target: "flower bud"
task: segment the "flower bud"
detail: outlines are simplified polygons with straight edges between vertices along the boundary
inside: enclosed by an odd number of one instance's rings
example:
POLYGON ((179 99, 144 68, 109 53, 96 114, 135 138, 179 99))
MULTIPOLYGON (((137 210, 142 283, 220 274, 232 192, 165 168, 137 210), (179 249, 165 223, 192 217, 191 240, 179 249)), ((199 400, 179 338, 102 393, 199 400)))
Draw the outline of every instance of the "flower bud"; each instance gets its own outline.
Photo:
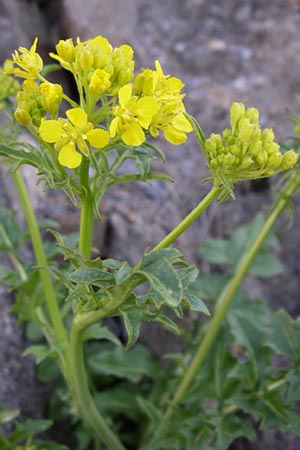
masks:
POLYGON ((246 169, 250 167, 253 163, 253 159, 249 156, 245 156, 242 160, 240 166, 242 167, 240 168, 246 169))
POLYGON ((223 160, 223 164, 227 166, 233 166, 236 162, 237 160, 234 155, 230 154, 226 154, 225 156, 224 154, 223 160))
POLYGON ((251 107, 252 108, 248 108, 245 112, 245 117, 249 118, 250 122, 253 124, 254 124, 258 123, 259 119, 259 112, 257 108, 251 107))
POLYGON ((24 109, 17 108, 14 113, 14 116, 17 122, 24 126, 26 126, 30 123, 31 119, 30 114, 24 109))
POLYGON ((264 150, 267 151, 267 152, 269 156, 279 152, 280 146, 275 142, 271 142, 264 145, 264 150))
POLYGON ((58 56, 68 63, 72 63, 74 60, 74 46, 72 38, 65 40, 60 40, 56 46, 56 49, 58 56))
POLYGON ((230 119, 231 127, 234 128, 242 117, 244 116, 245 111, 245 107, 243 104, 243 103, 234 102, 231 107, 230 110, 230 119))
POLYGON ((262 145, 260 141, 259 141, 252 144, 250 145, 248 151, 249 154, 253 157, 257 156, 262 150, 262 145))
POLYGON ((256 161, 258 165, 263 167, 266 163, 268 160, 268 155, 266 151, 262 150, 261 151, 256 157, 256 161))
POLYGON ((101 69, 96 69, 92 75, 90 80, 89 87, 89 92, 96 94, 101 94, 108 90, 111 84, 110 79, 110 74, 101 69))
POLYGON ((283 157, 283 155, 279 152, 275 153, 273 153, 269 158, 267 162, 267 167, 270 168, 277 168, 281 164, 283 157))
POLYGON ((79 60, 81 68, 85 71, 87 72, 92 67, 93 63, 93 55, 87 50, 85 50, 80 53, 80 55, 79 60))
POLYGON ((58 111, 60 104, 62 100, 63 92, 62 86, 58 84, 54 84, 47 82, 43 82, 40 86, 41 99, 42 105, 45 109, 47 111, 52 115, 56 115, 58 111))
POLYGON ((254 124, 247 124, 249 125, 245 125, 241 130, 241 137, 244 143, 248 144, 254 144, 259 139, 260 135, 260 130, 258 126, 254 124))
POLYGON ((265 128, 261 133, 261 139, 263 144, 270 143, 274 141, 274 133, 272 129, 270 128, 265 128))
POLYGON ((295 165, 298 159, 298 155, 293 151, 295 150, 290 150, 283 154, 283 156, 282 161, 279 168, 280 170, 284 170, 289 169, 295 165))
POLYGON ((211 138, 210 138, 206 140, 205 145, 205 149, 208 150, 206 151, 212 155, 216 154, 216 148, 217 146, 215 140, 211 138))

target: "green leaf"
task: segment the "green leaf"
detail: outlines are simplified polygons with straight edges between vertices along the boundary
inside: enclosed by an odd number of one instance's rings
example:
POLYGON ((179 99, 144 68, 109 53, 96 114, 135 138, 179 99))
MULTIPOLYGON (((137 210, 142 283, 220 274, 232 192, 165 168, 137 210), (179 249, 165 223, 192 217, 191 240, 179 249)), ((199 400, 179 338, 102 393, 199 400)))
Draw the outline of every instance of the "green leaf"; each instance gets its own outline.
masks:
POLYGON ((209 239, 204 243, 200 244, 199 248, 200 256, 207 261, 211 263, 220 264, 232 264, 232 258, 230 255, 230 246, 229 242, 221 239, 209 239))
POLYGON ((171 264, 166 258, 162 258, 154 263, 148 265, 142 270, 137 272, 144 275, 149 282, 151 286, 152 291, 154 291, 158 297, 160 297, 168 306, 173 307, 177 307, 180 303, 182 299, 183 293, 183 287, 179 276, 176 271, 171 264))
POLYGON ((10 441, 12 444, 16 444, 23 440, 32 438, 33 436, 46 430, 52 426, 52 421, 48 420, 37 420, 29 419, 22 423, 18 423, 14 432, 10 436, 10 441))
POLYGON ((193 310, 204 313, 204 314, 209 316, 211 314, 210 313, 207 307, 203 301, 198 297, 192 294, 192 293, 186 292, 188 293, 184 293, 184 299, 188 304, 190 309, 193 310))
POLYGON ((140 345, 136 345, 133 349, 127 350, 122 347, 118 347, 105 349, 99 354, 91 354, 88 358, 88 365, 94 373, 99 374, 113 375, 120 378, 124 378, 134 383, 138 383, 145 376, 155 378, 159 372, 159 367, 155 361, 151 359, 149 351, 144 347, 140 345))
POLYGON ((70 280, 76 283, 83 284, 93 284, 96 282, 106 281, 110 281, 114 279, 113 275, 100 269, 90 268, 80 268, 69 275, 70 280))
POLYGON ((15 219, 14 214, 12 210, 0 205, 0 250, 8 251, 13 250, 17 250, 21 243, 21 239, 22 233, 18 224, 15 219))
POLYGON ((256 378, 259 371, 267 370, 270 366, 270 354, 265 347, 269 333, 270 317, 270 312, 265 301, 257 300, 249 300, 237 308, 234 304, 229 311, 227 317, 231 332, 234 337, 234 342, 246 350, 246 354, 251 362, 255 378, 256 378))
POLYGON ((140 307, 132 306, 125 306, 119 309, 123 317, 126 330, 127 334, 127 341, 126 348, 128 349, 132 347, 138 339, 140 331, 141 324, 148 319, 147 318, 143 311, 140 307))
POLYGON ((282 263, 269 252, 261 250, 256 257, 248 272, 254 276, 263 278, 267 278, 275 276, 283 272, 283 268, 282 263))
POLYGON ((300 400, 300 369, 298 368, 288 372, 285 377, 289 382, 289 386, 287 396, 287 400, 290 402, 295 402, 300 400))
POLYGON ((129 278, 132 273, 132 269, 126 261, 120 265, 117 271, 115 276, 116 280, 116 285, 120 285, 121 284, 129 278))
POLYGON ((268 344, 272 348, 278 353, 287 357, 292 360, 295 364, 299 364, 300 358, 300 348, 299 344, 300 340, 300 318, 295 320, 284 310, 279 310, 275 315, 272 321, 272 333, 270 341, 268 344))
POLYGON ((0 408, 0 424, 3 424, 9 422, 13 420, 20 414, 20 410, 11 410, 0 408))
POLYGON ((98 324, 94 324, 84 330, 83 337, 84 340, 94 339, 99 340, 107 340, 119 346, 121 346, 122 345, 120 341, 114 333, 113 333, 105 327, 98 324))
POLYGON ((32 355, 35 359, 37 364, 38 364, 53 353, 53 352, 48 346, 44 345, 35 345, 27 348, 22 354, 22 356, 32 355))
POLYGON ((136 398, 137 393, 136 386, 126 381, 124 381, 110 389, 108 389, 100 393, 98 391, 94 396, 94 398, 96 405, 102 414, 107 415, 117 415, 121 414, 134 420, 139 419, 140 410, 136 398))
POLYGON ((261 430, 272 428, 276 428, 283 432, 286 432, 291 434, 300 435, 300 420, 299 415, 294 412, 290 404, 287 404, 281 393, 277 390, 278 391, 265 392, 263 398, 264 408, 262 408, 263 414, 263 419, 261 423, 261 430))
POLYGON ((141 266, 141 270, 145 270, 147 268, 151 265, 159 261, 163 258, 167 259, 170 263, 177 263, 182 261, 182 253, 178 250, 174 248, 169 248, 167 249, 162 249, 150 252, 145 254, 142 261, 141 266))

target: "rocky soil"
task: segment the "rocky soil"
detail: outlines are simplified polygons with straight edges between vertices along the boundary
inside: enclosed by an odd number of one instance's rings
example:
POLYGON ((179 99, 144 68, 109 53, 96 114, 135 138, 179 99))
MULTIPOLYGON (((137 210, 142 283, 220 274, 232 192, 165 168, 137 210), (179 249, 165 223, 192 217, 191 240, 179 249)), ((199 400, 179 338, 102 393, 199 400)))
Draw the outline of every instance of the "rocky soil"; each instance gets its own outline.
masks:
MULTIPOLYGON (((300 73, 300 2, 296 0, 275 0, 268 2, 261 0, 133 0, 129 1, 119 0, 0 0, 0 59, 5 60, 18 45, 29 46, 38 35, 40 49, 46 55, 58 39, 79 36, 84 39, 100 34, 108 37, 115 46, 127 41, 134 47, 138 67, 153 66, 155 59, 159 59, 165 71, 181 78, 185 83, 187 110, 198 119, 206 135, 221 131, 228 122, 228 111, 232 101, 242 101, 260 109, 262 125, 274 128, 278 141, 293 133, 292 125, 286 121, 287 110, 300 111, 300 105, 298 101, 300 73)), ((176 180, 172 186, 158 181, 151 186, 139 183, 129 187, 112 189, 105 199, 102 212, 105 220, 98 231, 96 243, 104 255, 137 262, 146 247, 151 247, 189 211, 205 193, 208 187, 198 183, 207 174, 203 158, 194 139, 190 138, 186 144, 175 149, 165 142, 160 142, 167 155, 167 172, 176 180)), ((10 407, 20 407, 26 416, 41 416, 44 403, 42 388, 34 382, 34 369, 30 359, 25 359, 21 367, 19 360, 24 344, 21 330, 15 328, 15 318, 8 315, 9 299, 7 295, 0 295, 0 404, 10 407), (37 400, 28 403, 28 398, 37 400)), ((177 244, 190 262, 198 264, 204 272, 208 268, 198 259, 197 244, 209 236, 226 236, 234 227, 251 219, 258 209, 266 208, 274 197, 275 179, 270 182, 245 183, 236 188, 236 201, 230 200, 222 206, 213 205, 177 244)), ((299 212, 296 208, 293 226, 287 230, 282 220, 280 256, 285 267, 284 274, 269 282, 255 283, 255 292, 268 298, 275 309, 283 305, 293 314, 299 314, 300 271, 299 254, 300 249, 299 212)), ((64 229, 77 220, 77 213, 66 200, 55 192, 45 194, 35 186, 32 173, 26 173, 38 214, 42 217, 50 217, 59 221, 64 229)), ((268 433, 253 445, 239 440, 230 450, 259 449, 300 450, 300 440, 268 433)), ((0 196, 17 210, 19 205, 8 177, 1 168, 0 177, 0 196)), ((162 342, 158 341, 155 346, 162 347, 162 342)))

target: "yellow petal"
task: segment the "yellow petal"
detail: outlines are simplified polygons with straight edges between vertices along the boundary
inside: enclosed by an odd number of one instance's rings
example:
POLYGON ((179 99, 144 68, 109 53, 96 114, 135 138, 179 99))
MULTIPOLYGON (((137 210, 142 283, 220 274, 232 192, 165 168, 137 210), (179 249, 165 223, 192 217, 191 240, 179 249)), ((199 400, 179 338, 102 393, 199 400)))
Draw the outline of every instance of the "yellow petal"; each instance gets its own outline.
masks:
POLYGON ((41 137, 44 141, 48 143, 52 143, 56 142, 61 139, 61 136, 63 132, 63 130, 60 122, 56 120, 48 120, 42 119, 41 124, 39 128, 39 132, 41 137))
POLYGON ((106 130, 100 129, 93 129, 86 134, 88 140, 93 147, 98 148, 102 148, 106 146, 108 142, 110 137, 108 132, 106 130))
POLYGON ((191 124, 188 120, 184 115, 183 113, 179 113, 181 114, 177 114, 172 121, 172 126, 181 131, 188 132, 192 131, 192 129, 193 129, 191 124))
POLYGON ((78 107, 79 108, 73 108, 66 111, 66 114, 69 119, 75 127, 79 128, 83 128, 87 123, 87 115, 83 109, 78 107))
POLYGON ((89 148, 89 147, 86 142, 82 137, 78 137, 76 140, 76 143, 79 149, 85 156, 89 156, 90 153, 89 148))
POLYGON ((120 123, 120 118, 118 117, 116 117, 111 121, 110 126, 110 136, 113 137, 117 134, 119 125, 120 123))
POLYGON ((152 97, 144 97, 140 99, 139 99, 136 106, 137 106, 138 121, 141 126, 147 129, 152 121, 152 117, 156 114, 159 108, 158 102, 152 97))
POLYGON ((126 85, 119 89, 119 102, 122 107, 125 107, 131 96, 132 90, 132 86, 129 84, 126 85))
POLYGON ((82 155, 78 152, 75 149, 74 143, 69 143, 63 147, 59 153, 58 159, 61 165, 62 165, 71 169, 75 168, 79 166, 82 160, 82 155))
POLYGON ((157 59, 155 62, 156 71, 159 77, 159 78, 164 77, 164 74, 160 63, 157 59))
POLYGON ((175 145, 181 144, 181 143, 185 142, 187 138, 185 133, 182 131, 178 130, 170 125, 167 125, 162 129, 165 139, 169 142, 175 145))
POLYGON ((145 135, 141 127, 136 123, 131 123, 131 124, 127 126, 121 137, 124 143, 131 146, 138 146, 142 144, 145 140, 145 135))

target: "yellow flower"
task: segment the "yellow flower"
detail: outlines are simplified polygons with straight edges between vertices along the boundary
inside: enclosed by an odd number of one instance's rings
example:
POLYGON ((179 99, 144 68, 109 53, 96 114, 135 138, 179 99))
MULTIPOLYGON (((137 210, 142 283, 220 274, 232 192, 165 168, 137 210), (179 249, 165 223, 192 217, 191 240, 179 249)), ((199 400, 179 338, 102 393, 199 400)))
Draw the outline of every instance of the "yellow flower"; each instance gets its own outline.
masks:
POLYGON ((95 148, 101 148, 105 147, 109 140, 109 133, 102 129, 95 129, 91 123, 87 121, 87 115, 84 110, 78 107, 67 110, 66 113, 68 119, 59 118, 58 120, 42 120, 39 130, 40 135, 43 140, 48 143, 55 143, 55 149, 59 152, 58 159, 61 165, 65 166, 72 169, 77 167, 81 164, 82 158, 82 154, 89 157, 89 147, 86 141, 95 148))
POLYGON ((43 106, 50 114, 55 116, 57 114, 60 104, 62 100, 63 90, 61 85, 48 82, 45 82, 40 85, 40 92, 42 100, 42 104, 43 106))
POLYGON ((180 144, 186 141, 186 133, 192 131, 192 126, 184 114, 185 108, 182 100, 185 96, 181 92, 184 85, 180 79, 169 75, 165 75, 158 60, 155 62, 156 70, 146 69, 136 76, 134 81, 133 88, 134 93, 141 96, 153 96, 157 101, 159 105, 159 109, 152 119, 149 130, 153 137, 158 137, 160 129, 162 131, 166 140, 173 144, 180 144))
POLYGON ((23 47, 19 47, 18 51, 15 51, 12 55, 11 67, 5 68, 5 74, 13 74, 18 77, 28 79, 37 79, 43 67, 43 61, 39 54, 35 52, 36 50, 38 38, 35 38, 34 42, 29 50, 23 47), (14 67, 15 64, 18 67, 14 67))
POLYGON ((107 91, 111 84, 110 79, 110 74, 101 69, 96 69, 93 73, 90 79, 89 86, 89 92, 91 93, 100 95, 106 91, 107 91))
POLYGON ((122 139, 125 144, 133 146, 140 146, 145 140, 145 135, 144 130, 148 129, 152 119, 153 115, 155 115, 158 110, 158 102, 152 97, 147 96, 140 98, 136 96, 132 96, 132 86, 128 84, 122 87, 119 91, 119 102, 120 106, 117 106, 114 111, 115 118, 112 121, 110 125, 110 133, 113 138, 116 134, 120 134, 122 139))

